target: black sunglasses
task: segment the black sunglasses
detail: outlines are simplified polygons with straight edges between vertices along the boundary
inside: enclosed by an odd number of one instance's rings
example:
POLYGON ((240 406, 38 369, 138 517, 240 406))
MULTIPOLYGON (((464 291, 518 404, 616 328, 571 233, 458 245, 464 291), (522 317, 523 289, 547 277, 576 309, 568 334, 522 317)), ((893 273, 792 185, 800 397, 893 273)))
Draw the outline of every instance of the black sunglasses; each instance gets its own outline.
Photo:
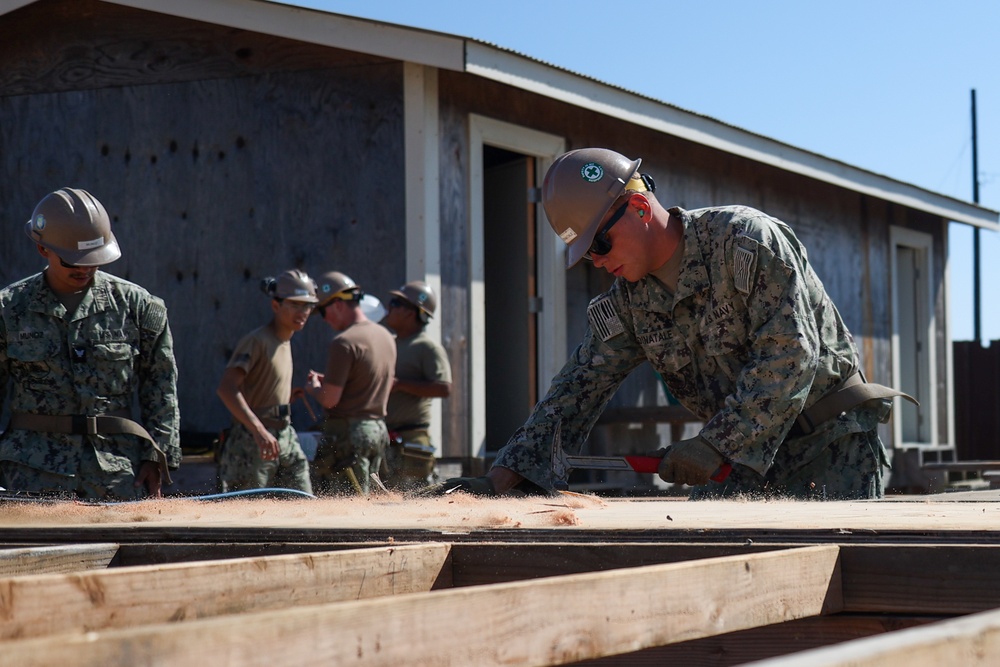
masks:
POLYGON ((606 255, 611 251, 612 247, 610 240, 607 238, 607 234, 612 227, 622 218, 627 210, 629 201, 627 199, 615 212, 603 227, 595 236, 588 251, 583 257, 592 261, 592 255, 606 255))
POLYGON ((412 304, 405 300, 401 299, 397 297, 393 297, 389 302, 389 308, 394 308, 401 307, 414 310, 419 310, 412 304))
POLYGON ((65 262, 61 257, 59 257, 60 265, 65 268, 82 268, 78 265, 76 265, 65 262))

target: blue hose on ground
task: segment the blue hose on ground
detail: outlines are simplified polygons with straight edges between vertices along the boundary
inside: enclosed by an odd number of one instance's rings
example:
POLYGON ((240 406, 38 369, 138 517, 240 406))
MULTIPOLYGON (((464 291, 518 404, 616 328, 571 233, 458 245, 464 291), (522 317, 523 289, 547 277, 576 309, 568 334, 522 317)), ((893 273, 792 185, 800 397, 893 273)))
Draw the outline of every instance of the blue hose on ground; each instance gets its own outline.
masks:
MULTIPOLYGON (((296 499, 303 498, 316 499, 316 496, 296 489, 278 488, 261 488, 203 495, 183 496, 166 496, 162 499, 176 499, 206 501, 221 501, 233 499, 252 498, 273 498, 296 499)), ((0 491, 0 502, 33 503, 51 503, 74 502, 95 505, 117 505, 131 503, 141 503, 151 499, 146 499, 122 501, 103 501, 51 496, 4 491, 0 491)))

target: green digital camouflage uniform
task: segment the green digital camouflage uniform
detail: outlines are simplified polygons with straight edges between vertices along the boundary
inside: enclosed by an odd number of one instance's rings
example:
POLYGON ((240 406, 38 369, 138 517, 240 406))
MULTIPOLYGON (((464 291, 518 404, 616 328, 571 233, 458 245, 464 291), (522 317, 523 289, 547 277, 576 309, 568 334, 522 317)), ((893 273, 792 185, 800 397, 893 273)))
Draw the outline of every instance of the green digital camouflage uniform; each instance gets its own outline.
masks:
POLYGON ((281 428, 266 428, 277 440, 279 452, 278 459, 265 461, 261 457, 260 448, 253 436, 241 423, 235 423, 228 432, 223 447, 223 453, 219 458, 219 475, 222 491, 227 492, 263 488, 287 488, 312 493, 308 459, 302 449, 295 431, 290 422, 281 428))
MULTIPOLYGON (((91 286, 74 314, 70 315, 40 273, 13 284, 0 291, 0 406, 6 402, 10 412, 49 415, 96 415, 130 411, 136 391, 140 410, 138 419, 165 455, 168 468, 175 469, 180 465, 179 416, 176 394, 176 369, 165 305, 140 286, 97 270, 91 286)), ((146 489, 132 486, 142 461, 157 461, 157 452, 151 443, 132 435, 73 435, 8 428, 0 440, 0 484, 12 490, 74 493, 91 498, 131 499, 145 496, 146 489)))
POLYGON ((595 422, 623 379, 641 363, 648 360, 664 379, 673 396, 705 423, 700 435, 735 466, 724 483, 713 482, 694 491, 694 498, 744 493, 823 498, 881 498, 885 452, 875 429, 889 415, 890 401, 872 400, 820 425, 810 435, 787 437, 798 414, 858 369, 858 355, 853 339, 808 261, 806 252, 787 224, 743 205, 693 210, 669 209, 684 225, 684 252, 675 295, 652 275, 632 284, 619 278, 609 292, 594 299, 588 309, 590 325, 583 340, 526 422, 500 451, 494 465, 509 468, 542 488, 552 488, 551 442, 555 425, 560 420, 563 445, 567 453, 578 453, 595 422))
POLYGON ((379 471, 389 438, 388 432, 383 419, 362 419, 328 418, 323 423, 323 436, 312 464, 312 480, 316 493, 351 495, 356 494, 367 495, 371 489, 370 475, 379 471))

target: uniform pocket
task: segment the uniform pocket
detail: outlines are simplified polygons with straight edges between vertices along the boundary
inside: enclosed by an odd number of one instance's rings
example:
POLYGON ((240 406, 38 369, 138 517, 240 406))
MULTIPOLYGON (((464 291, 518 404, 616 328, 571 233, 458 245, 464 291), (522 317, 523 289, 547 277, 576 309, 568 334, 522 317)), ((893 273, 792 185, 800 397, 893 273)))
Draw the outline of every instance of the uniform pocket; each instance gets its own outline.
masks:
POLYGON ((92 347, 90 352, 92 364, 96 372, 95 377, 100 378, 108 395, 120 395, 131 391, 131 383, 133 376, 133 362, 138 353, 137 349, 127 342, 110 342, 108 343, 95 343, 92 347))
POLYGON ((59 356, 59 346, 54 342, 43 339, 9 342, 7 352, 10 362, 10 373, 16 384, 31 390, 46 390, 51 388, 52 380, 52 362, 59 356))

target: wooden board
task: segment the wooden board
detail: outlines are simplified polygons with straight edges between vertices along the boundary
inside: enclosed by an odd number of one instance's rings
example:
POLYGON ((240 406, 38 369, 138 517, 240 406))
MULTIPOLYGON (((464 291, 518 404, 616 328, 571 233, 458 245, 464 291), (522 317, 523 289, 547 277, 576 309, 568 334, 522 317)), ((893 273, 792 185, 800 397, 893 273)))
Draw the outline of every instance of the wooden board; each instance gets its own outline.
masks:
POLYGON ((118 551, 118 544, 98 544, 85 545, 48 546, 33 548, 9 549, 0 549, 0 576, 6 577, 33 574, 72 572, 81 570, 106 568, 118 551))
POLYGON ((428 591, 443 578, 449 580, 445 565, 449 551, 448 545, 421 545, 336 552, 213 561, 205 563, 119 568, 95 572, 0 579, 0 639, 24 638, 79 631, 86 632, 255 611, 428 591))
POLYGON ((281 610, 93 633, 11 641, 0 644, 5 661, 23 666, 58 664, 91 665, 125 664, 191 665, 196 663, 281 666, 309 663, 387 665, 409 664, 546 665, 618 653, 838 611, 841 607, 838 547, 820 546, 759 554, 662 565, 324 605, 299 606, 281 610))
POLYGON ((832 646, 753 663, 757 667, 797 667, 801 665, 812 667, 939 667, 943 665, 960 665, 964 667, 994 667, 1000 655, 1000 609, 969 616, 832 646))

